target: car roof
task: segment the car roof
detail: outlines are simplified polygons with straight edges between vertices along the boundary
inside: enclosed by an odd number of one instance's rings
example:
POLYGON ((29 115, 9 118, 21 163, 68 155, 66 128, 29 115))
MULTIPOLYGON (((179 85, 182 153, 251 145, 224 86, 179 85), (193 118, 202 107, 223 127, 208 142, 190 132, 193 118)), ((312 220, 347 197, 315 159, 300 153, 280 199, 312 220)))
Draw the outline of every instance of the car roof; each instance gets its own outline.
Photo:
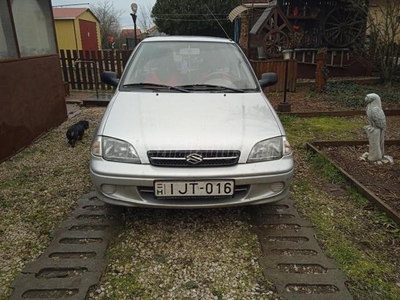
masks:
POLYGON ((158 37, 149 37, 145 39, 142 41, 143 43, 150 42, 174 41, 180 42, 184 41, 191 42, 195 41, 202 42, 212 42, 229 43, 233 43, 235 42, 231 40, 226 38, 213 37, 201 36, 162 36, 158 37))

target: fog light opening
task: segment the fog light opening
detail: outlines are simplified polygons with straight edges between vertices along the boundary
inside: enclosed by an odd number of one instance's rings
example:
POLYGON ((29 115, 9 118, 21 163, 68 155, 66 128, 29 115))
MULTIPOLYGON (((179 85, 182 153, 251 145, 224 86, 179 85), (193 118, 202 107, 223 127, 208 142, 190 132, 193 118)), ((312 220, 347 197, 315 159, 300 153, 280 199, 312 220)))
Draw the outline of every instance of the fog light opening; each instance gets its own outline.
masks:
POLYGON ((270 188, 273 192, 277 193, 282 191, 283 190, 285 186, 284 182, 275 182, 270 184, 270 188))
POLYGON ((106 194, 110 194, 109 195, 113 194, 117 191, 117 187, 114 185, 105 184, 101 186, 102 191, 106 194))

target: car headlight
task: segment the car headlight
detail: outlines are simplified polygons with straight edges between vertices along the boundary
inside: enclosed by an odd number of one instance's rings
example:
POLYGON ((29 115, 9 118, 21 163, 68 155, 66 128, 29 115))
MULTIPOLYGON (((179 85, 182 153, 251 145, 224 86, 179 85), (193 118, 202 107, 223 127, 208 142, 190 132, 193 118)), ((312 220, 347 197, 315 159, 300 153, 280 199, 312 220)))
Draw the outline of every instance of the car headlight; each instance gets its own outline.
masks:
POLYGON ((101 156, 106 160, 119 162, 134 163, 139 164, 141 163, 136 151, 132 145, 127 142, 120 140, 108 137, 97 136, 93 141, 92 145, 91 150, 92 155, 97 156, 101 156))
POLYGON ((256 162, 276 160, 281 158, 284 156, 291 155, 292 151, 291 147, 286 137, 276 137, 270 139, 264 140, 259 142, 253 147, 251 151, 247 162, 250 163, 256 162))

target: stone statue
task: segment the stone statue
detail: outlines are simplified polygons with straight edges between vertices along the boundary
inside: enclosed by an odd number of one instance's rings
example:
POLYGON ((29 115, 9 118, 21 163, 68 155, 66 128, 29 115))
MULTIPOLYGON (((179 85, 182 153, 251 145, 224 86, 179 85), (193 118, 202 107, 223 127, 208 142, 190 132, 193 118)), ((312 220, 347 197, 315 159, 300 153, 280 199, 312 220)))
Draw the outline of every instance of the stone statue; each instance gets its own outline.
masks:
POLYGON ((365 97, 365 101, 367 104, 366 112, 369 123, 369 125, 364 127, 364 129, 367 134, 369 142, 369 152, 364 154, 360 159, 364 160, 369 159, 367 160, 380 163, 384 163, 388 162, 393 163, 393 159, 389 156, 384 156, 384 143, 386 128, 386 118, 383 110, 381 105, 381 101, 380 96, 374 93, 370 93, 365 97))
POLYGON ((386 127, 386 118, 381 105, 381 100, 378 95, 373 93, 366 96, 365 101, 367 104, 366 112, 368 120, 370 125, 364 127, 369 139, 370 147, 368 160, 373 161, 382 160, 384 153, 384 142, 386 127))

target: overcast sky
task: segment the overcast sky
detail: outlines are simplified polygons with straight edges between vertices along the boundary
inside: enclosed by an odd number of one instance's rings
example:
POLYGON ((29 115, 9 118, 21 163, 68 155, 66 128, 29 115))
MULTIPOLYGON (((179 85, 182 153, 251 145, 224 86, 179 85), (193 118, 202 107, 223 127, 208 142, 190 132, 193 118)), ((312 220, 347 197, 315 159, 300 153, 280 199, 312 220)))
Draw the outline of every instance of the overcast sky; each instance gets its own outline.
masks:
MULTIPOLYGON (((113 0, 113 4, 116 9, 124 11, 124 12, 120 19, 120 23, 123 28, 129 27, 133 27, 133 22, 131 16, 130 17, 131 10, 130 6, 133 1, 138 5, 138 18, 141 16, 140 12, 141 8, 147 12, 155 4, 156 0, 113 0)), ((105 0, 52 0, 52 6, 69 5, 65 7, 88 7, 93 4, 94 5, 99 2, 103 2, 105 0), (82 3, 84 5, 78 5, 82 3)), ((137 19, 138 28, 140 23, 137 19)))

